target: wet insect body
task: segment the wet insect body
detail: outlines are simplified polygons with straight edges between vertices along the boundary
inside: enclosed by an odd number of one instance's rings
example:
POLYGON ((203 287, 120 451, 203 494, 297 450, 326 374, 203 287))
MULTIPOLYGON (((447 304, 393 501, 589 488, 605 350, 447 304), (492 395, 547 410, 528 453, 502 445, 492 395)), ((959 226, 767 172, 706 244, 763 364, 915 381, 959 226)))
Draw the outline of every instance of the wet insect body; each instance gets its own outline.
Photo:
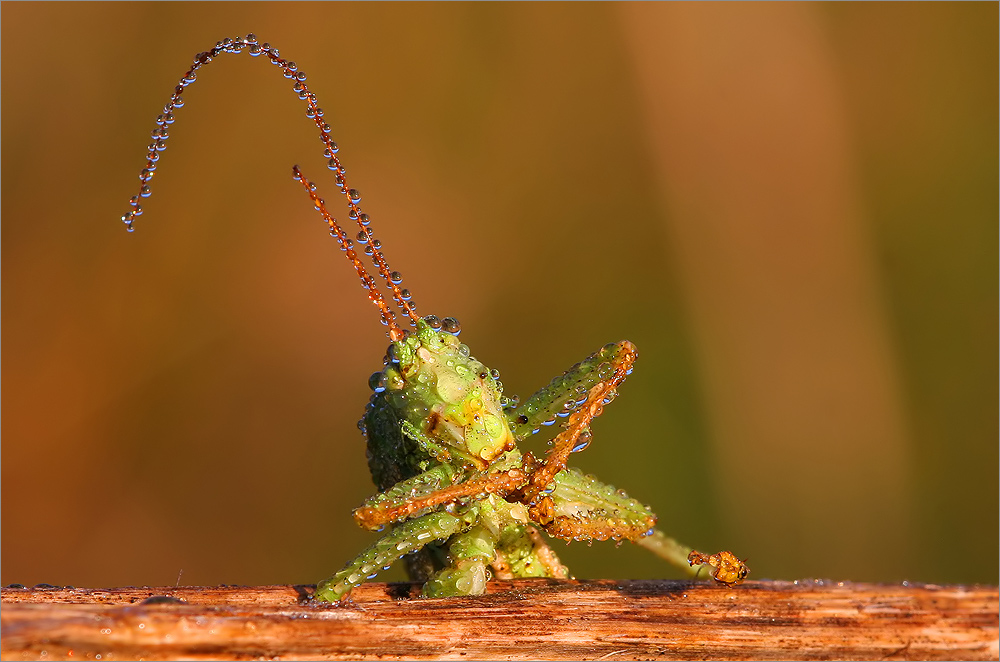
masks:
POLYGON ((608 344, 555 379, 524 402, 504 396, 498 372, 477 361, 458 337, 461 328, 454 318, 419 317, 398 272, 390 270, 367 215, 360 210, 360 193, 349 187, 321 108, 295 63, 281 58, 277 49, 250 36, 220 41, 212 50, 198 54, 157 119, 139 189, 122 221, 131 232, 167 141, 175 110, 183 105, 182 91, 196 80, 197 70, 223 53, 263 55, 289 79, 319 131, 328 165, 359 229, 354 240, 331 215, 313 183, 307 180, 296 166, 292 169, 361 279, 388 330, 390 342, 381 370, 369 379, 373 393, 359 426, 367 439, 368 463, 378 492, 353 512, 362 527, 384 534, 335 575, 316 586, 315 598, 332 602, 343 601, 355 587, 402 558, 412 579, 422 582, 424 596, 481 595, 489 578, 568 577, 568 572, 541 534, 564 540, 632 540, 694 575, 703 573, 726 585, 740 584, 749 571, 732 553, 703 554, 680 544, 653 527, 656 519, 648 507, 593 477, 567 467, 569 454, 586 448, 591 439, 590 424, 614 398, 636 359, 636 348, 628 341, 608 344), (543 458, 519 450, 518 444, 558 418, 563 423, 543 458), (412 328, 402 328, 382 291, 363 263, 356 245, 368 256, 395 305, 412 328))

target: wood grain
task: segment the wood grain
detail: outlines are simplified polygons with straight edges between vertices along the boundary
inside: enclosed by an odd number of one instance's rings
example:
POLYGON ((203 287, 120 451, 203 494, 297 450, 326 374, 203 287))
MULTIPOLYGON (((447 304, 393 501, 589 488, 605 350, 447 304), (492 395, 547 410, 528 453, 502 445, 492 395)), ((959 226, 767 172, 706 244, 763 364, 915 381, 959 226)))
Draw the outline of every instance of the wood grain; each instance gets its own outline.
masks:
POLYGON ((752 582, 733 588, 681 581, 630 581, 520 580, 490 582, 487 596, 455 599, 419 599, 417 585, 369 583, 355 590, 352 603, 337 608, 308 602, 313 586, 119 588, 115 589, 7 588, 2 590, 0 651, 4 660, 239 659, 600 659, 921 659, 998 660, 998 588, 991 586, 878 585, 814 580, 795 582, 752 582))

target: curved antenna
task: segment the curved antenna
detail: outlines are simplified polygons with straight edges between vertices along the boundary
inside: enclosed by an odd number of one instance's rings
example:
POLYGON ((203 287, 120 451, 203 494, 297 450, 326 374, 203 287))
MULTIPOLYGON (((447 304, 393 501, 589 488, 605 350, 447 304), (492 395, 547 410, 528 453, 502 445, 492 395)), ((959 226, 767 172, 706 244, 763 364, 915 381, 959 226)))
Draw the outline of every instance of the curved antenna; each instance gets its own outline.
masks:
MULTIPOLYGON (((152 195, 149 183, 155 173, 161 152, 166 149, 166 141, 169 137, 168 126, 175 122, 174 111, 184 105, 182 94, 185 88, 196 81, 197 70, 223 53, 238 54, 246 50, 254 57, 266 55, 270 62, 280 68, 285 78, 294 80, 293 90, 307 105, 306 115, 315 123, 320 132, 329 169, 335 173, 336 181, 341 193, 347 196, 351 219, 357 222, 360 229, 357 235, 358 242, 365 245, 364 252, 370 256, 375 267, 388 286, 396 304, 414 326, 418 320, 409 291, 400 287, 402 275, 395 271, 391 271, 381 249, 381 243, 373 236, 368 215, 362 212, 359 204, 361 197, 357 190, 348 187, 344 169, 337 155, 339 148, 330 136, 331 126, 323 120, 324 111, 317 105, 316 95, 306 86, 306 74, 299 70, 296 63, 280 57, 279 51, 268 43, 259 44, 255 35, 251 33, 244 38, 225 39, 217 43, 214 48, 196 55, 192 65, 176 85, 168 103, 156 120, 157 128, 152 131, 153 142, 148 146, 146 165, 139 173, 140 191, 130 199, 131 210, 120 217, 129 232, 134 231, 133 223, 143 212, 139 201, 152 195)), ((369 298, 379 307, 383 320, 390 328, 390 336, 404 336, 394 321, 395 314, 385 302, 373 279, 368 275, 352 247, 353 243, 336 221, 326 210, 324 201, 316 195, 314 185, 304 179, 296 166, 294 171, 309 193, 311 198, 352 262, 369 292, 369 298)))

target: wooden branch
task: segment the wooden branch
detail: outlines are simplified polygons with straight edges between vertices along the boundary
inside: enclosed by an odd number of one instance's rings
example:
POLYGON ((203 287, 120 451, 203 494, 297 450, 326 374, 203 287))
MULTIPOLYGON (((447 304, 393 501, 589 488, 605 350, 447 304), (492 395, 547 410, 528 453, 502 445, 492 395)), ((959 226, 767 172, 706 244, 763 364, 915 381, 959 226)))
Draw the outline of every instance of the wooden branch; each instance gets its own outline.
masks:
POLYGON ((0 653, 4 660, 237 659, 551 659, 935 659, 998 660, 998 590, 996 586, 872 585, 822 581, 752 582, 733 588, 682 581, 628 581, 520 580, 491 582, 486 596, 456 599, 418 599, 418 585, 369 583, 355 590, 352 603, 340 608, 307 603, 313 586, 136 588, 104 589, 43 588, 2 590, 0 653))

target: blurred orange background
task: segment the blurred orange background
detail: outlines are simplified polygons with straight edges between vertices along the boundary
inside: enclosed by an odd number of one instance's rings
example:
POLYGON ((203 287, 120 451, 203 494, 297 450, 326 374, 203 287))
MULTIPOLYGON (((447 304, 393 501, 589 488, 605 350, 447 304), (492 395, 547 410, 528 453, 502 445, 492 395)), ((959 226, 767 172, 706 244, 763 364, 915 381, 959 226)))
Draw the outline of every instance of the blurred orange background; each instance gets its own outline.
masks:
MULTIPOLYGON (((654 507, 663 530, 696 547, 747 555, 755 578, 998 583, 998 4, 833 4, 3 3, 2 8, 2 581, 80 586, 311 583, 330 575, 373 538, 353 525, 350 510, 372 491, 357 422, 388 340, 353 273, 289 171, 298 162, 344 218, 315 130, 279 70, 246 55, 219 57, 189 87, 133 235, 121 226, 156 116, 194 55, 223 38, 254 32, 306 71, 392 267, 402 272, 421 313, 456 316, 476 357, 501 370, 506 390, 524 397, 604 343, 629 338, 641 351, 636 371, 594 426, 595 442, 571 461, 654 507)), ((674 571, 630 544, 556 547, 577 577, 673 577, 674 571)))

